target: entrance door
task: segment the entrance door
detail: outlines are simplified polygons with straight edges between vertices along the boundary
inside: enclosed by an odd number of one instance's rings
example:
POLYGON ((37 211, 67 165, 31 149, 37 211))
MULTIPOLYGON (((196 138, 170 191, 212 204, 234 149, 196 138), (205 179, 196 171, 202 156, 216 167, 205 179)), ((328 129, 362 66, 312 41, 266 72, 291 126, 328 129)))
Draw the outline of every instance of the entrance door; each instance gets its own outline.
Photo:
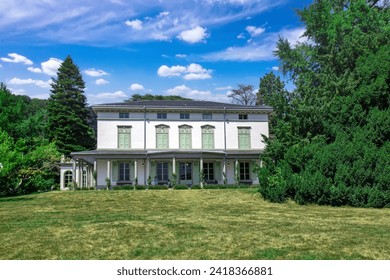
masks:
POLYGON ((188 185, 192 185, 192 176, 193 178, 192 171, 192 163, 190 162, 180 162, 179 165, 179 174, 180 184, 188 185))

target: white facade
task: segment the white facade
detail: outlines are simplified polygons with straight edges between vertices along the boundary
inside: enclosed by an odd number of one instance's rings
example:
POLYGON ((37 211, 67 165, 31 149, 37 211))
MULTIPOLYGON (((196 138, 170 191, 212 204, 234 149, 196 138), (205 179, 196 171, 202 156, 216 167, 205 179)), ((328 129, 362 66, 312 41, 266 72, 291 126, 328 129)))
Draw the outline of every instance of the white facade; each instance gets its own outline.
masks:
MULTIPOLYGON (((252 169, 253 165, 259 162, 259 157, 264 147, 262 140, 262 135, 268 136, 268 115, 272 109, 264 106, 245 106, 202 101, 136 101, 128 103, 100 105, 93 107, 97 117, 97 149, 93 151, 80 152, 72 154, 74 161, 72 168, 75 183, 80 186, 87 183, 94 184, 98 187, 106 186, 108 181, 111 186, 129 184, 135 184, 146 185, 151 182, 162 184, 170 183, 176 175, 178 184, 193 185, 201 185, 205 183, 232 184, 238 180, 244 183, 257 184, 258 180, 252 169), (87 178, 81 179, 83 173, 87 178)), ((70 167, 64 167, 61 173, 61 188, 66 189, 65 177, 65 170, 70 167)))

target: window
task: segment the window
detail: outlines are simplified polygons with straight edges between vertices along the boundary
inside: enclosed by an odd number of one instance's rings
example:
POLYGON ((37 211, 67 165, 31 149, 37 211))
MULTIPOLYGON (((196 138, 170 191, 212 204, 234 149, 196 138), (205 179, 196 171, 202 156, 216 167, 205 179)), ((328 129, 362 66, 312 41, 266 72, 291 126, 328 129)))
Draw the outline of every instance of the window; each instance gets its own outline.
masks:
POLYGON ((190 119, 190 114, 188 113, 180 113, 180 119, 190 119))
POLYGON ((212 114, 208 113, 206 113, 202 115, 202 119, 205 120, 211 120, 212 118, 212 114))
POLYGON ((239 127, 238 130, 238 148, 241 149, 250 149, 251 145, 250 144, 250 128, 248 127, 239 127))
POLYGON ((212 162, 204 162, 203 165, 203 170, 204 176, 206 181, 214 181, 214 163, 212 162))
POLYGON ((192 180, 192 163, 185 163, 181 162, 179 166, 180 176, 180 180, 192 180))
POLYGON ((121 126, 119 127, 118 128, 118 149, 130 149, 131 145, 131 127, 121 126))
POLYGON ((167 181, 168 179, 168 163, 166 162, 157 162, 157 177, 158 181, 167 181))
POLYGON ((248 114, 239 114, 239 119, 244 120, 248 119, 248 114))
POLYGON ((214 149, 214 127, 212 126, 207 125, 202 127, 202 148, 205 149, 214 149))
POLYGON ((130 181, 130 165, 129 163, 125 163, 121 162, 120 164, 119 162, 119 181, 130 181))
POLYGON ((86 170, 83 170, 82 173, 82 187, 86 187, 87 185, 87 174, 86 170))
POLYGON ((240 180, 250 180, 250 170, 249 166, 250 166, 249 162, 241 162, 239 163, 240 169, 240 180))
POLYGON ((169 145, 169 126, 159 125, 161 126, 156 126, 156 148, 159 149, 168 149, 169 145))
POLYGON ((182 149, 191 149, 192 145, 192 138, 191 131, 192 127, 187 125, 182 125, 184 126, 179 126, 179 148, 182 149))
POLYGON ((65 188, 70 186, 68 185, 71 184, 73 180, 73 176, 71 171, 66 171, 64 174, 64 186, 65 188))
POLYGON ((119 118, 129 118, 129 113, 119 113, 119 118))
POLYGON ((167 113, 157 113, 157 119, 167 119, 167 113))

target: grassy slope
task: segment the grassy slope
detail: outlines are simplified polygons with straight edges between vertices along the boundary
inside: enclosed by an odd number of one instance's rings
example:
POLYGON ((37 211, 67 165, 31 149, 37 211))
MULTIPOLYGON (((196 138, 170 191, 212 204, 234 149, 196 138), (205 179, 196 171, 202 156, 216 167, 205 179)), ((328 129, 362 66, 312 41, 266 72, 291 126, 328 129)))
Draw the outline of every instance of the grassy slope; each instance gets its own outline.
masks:
POLYGON ((0 199, 0 259, 390 259, 390 209, 337 208, 314 206, 300 206, 293 203, 281 204, 273 204, 263 201, 256 192, 249 190, 194 190, 172 191, 95 191, 55 192, 18 197, 0 199))

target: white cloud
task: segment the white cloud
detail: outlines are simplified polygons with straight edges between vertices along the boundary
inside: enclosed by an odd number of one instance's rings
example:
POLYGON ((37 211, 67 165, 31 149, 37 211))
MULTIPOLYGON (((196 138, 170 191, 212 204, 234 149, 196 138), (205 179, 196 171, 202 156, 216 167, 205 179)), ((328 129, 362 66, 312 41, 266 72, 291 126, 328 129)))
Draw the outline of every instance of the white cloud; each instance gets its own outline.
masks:
POLYGON ((202 67, 202 66, 198 64, 193 63, 185 67, 185 66, 178 65, 170 67, 163 65, 159 68, 157 72, 160 77, 175 77, 182 76, 184 79, 189 80, 199 80, 212 78, 211 77, 212 70, 206 69, 202 67))
POLYGON ((15 85, 35 85, 42 88, 50 88, 51 80, 46 81, 40 80, 35 80, 30 78, 26 79, 22 79, 18 78, 15 77, 8 81, 8 84, 15 85))
POLYGON ((248 26, 247 25, 246 30, 251 36, 251 37, 255 37, 263 33, 264 33, 265 29, 265 28, 253 26, 248 26))
POLYGON ((16 53, 10 53, 7 55, 11 58, 2 57, 1 60, 5 62, 14 63, 22 63, 26 65, 31 65, 34 63, 31 60, 24 56, 20 55, 16 53))
POLYGON ((106 71, 101 70, 97 70, 93 68, 83 71, 86 75, 93 77, 99 77, 110 74, 105 72, 106 71))
POLYGON ((21 89, 16 89, 8 87, 9 90, 15 95, 24 95, 26 91, 27 90, 21 89))
POLYGON ((232 86, 226 86, 224 87, 218 87, 214 89, 220 91, 225 91, 233 89, 232 88, 232 86))
POLYGON ((279 67, 277 66, 273 66, 272 69, 274 71, 279 71, 279 67))
POLYGON ((130 21, 128 19, 125 23, 125 24, 135 30, 142 30, 143 26, 142 21, 138 19, 130 21))
POLYGON ((143 91, 145 90, 144 86, 136 83, 132 84, 129 88, 130 90, 135 91, 143 91))
POLYGON ((28 67, 27 70, 34 73, 42 73, 42 70, 40 68, 28 67))
POLYGON ((245 37, 243 33, 240 33, 237 37, 237 39, 245 39, 245 37))
POLYGON ((57 74, 58 69, 63 61, 57 58, 50 58, 48 61, 44 62, 41 63, 42 72, 48 75, 52 76, 56 76, 57 74))
POLYGON ((96 95, 95 96, 94 94, 95 98, 102 99, 110 99, 123 98, 127 98, 128 96, 122 91, 115 91, 117 92, 109 93, 111 92, 100 93, 96 95))
POLYGON ((303 28, 295 28, 293 29, 283 29, 278 32, 268 34, 258 42, 251 43, 241 47, 230 47, 224 50, 217 52, 207 54, 203 55, 203 58, 208 61, 268 61, 275 60, 274 52, 276 49, 276 44, 280 36, 286 39, 294 46, 299 42, 307 42, 307 37, 301 37, 306 30, 303 28))
POLYGON ((95 82, 96 85, 104 85, 109 84, 109 81, 108 81, 104 79, 100 78, 101 79, 97 79, 95 82))
POLYGON ((175 57, 178 58, 185 58, 188 56, 184 54, 176 54, 175 57))
POLYGON ((199 26, 196 26, 195 28, 188 30, 183 31, 176 37, 188 43, 192 43, 190 44, 201 42, 209 36, 209 34, 207 34, 206 29, 199 26))
POLYGON ((0 63, 0 68, 2 68, 3 67, 0 63))
POLYGON ((131 1, 119 0, 97 1, 82 1, 82 6, 79 1, 66 1, 66 10, 62 1, 46 0, 37 1, 25 0, 21 6, 20 1, 2 0, 0 4, 0 35, 3 40, 11 39, 16 40, 30 40, 39 43, 53 42, 60 43, 81 43, 89 45, 105 45, 109 46, 133 42, 156 40, 170 40, 182 32, 197 26, 210 28, 214 26, 221 26, 257 15, 276 6, 280 6, 288 0, 199 0, 195 1, 181 0, 170 1, 164 0, 135 0, 131 1), (142 32, 139 31, 142 25, 142 32))
POLYGON ((160 66, 157 72, 158 75, 162 77, 180 76, 180 75, 186 71, 186 67, 177 65, 177 66, 168 67, 167 65, 163 65, 161 66, 160 66))
POLYGON ((204 100, 220 102, 229 102, 229 99, 226 94, 213 94, 211 91, 207 90, 202 90, 192 89, 188 87, 185 85, 182 85, 166 90, 167 95, 176 95, 197 100, 204 100))

